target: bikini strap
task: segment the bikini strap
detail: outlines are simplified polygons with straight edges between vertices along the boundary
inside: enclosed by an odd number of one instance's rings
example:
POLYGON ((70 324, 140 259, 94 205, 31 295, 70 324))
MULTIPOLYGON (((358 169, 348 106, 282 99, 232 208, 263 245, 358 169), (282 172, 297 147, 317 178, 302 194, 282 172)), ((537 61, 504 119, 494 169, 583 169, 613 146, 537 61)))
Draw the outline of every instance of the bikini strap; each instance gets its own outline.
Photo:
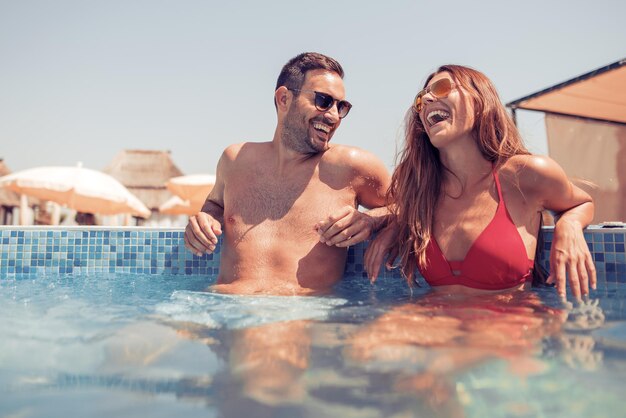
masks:
POLYGON ((502 194, 501 187, 499 180, 498 173, 497 175, 497 171, 494 167, 493 174, 494 178, 498 194, 499 202, 503 202, 503 198, 502 194))

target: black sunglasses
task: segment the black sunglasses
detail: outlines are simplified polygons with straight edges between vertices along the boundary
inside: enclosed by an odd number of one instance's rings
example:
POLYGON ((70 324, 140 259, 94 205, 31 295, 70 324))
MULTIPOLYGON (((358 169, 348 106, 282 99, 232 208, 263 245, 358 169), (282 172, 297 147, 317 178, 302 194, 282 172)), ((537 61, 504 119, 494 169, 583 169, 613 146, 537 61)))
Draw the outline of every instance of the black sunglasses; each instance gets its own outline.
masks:
POLYGON ((313 92, 315 95, 314 103, 317 110, 323 112, 327 111, 332 108, 332 107, 336 101, 338 113, 340 118, 344 118, 349 112, 352 106, 348 101, 335 99, 331 96, 325 93, 317 92, 319 91, 296 89, 288 89, 288 90, 300 92, 313 92))

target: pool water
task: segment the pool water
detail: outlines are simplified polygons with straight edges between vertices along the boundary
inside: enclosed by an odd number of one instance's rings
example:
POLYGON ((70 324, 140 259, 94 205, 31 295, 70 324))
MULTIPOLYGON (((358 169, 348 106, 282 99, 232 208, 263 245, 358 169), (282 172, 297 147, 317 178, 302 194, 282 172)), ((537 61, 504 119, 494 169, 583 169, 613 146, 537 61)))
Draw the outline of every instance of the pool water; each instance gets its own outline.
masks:
POLYGON ((385 279, 372 286, 363 278, 347 277, 330 297, 233 296, 204 292, 211 281, 203 276, 112 274, 103 274, 0 279, 0 417, 196 417, 317 417, 321 416, 364 417, 622 417, 626 408, 623 385, 626 377, 626 284, 601 281, 588 304, 572 308, 560 304, 552 288, 524 293, 473 298, 438 294, 425 287, 411 290, 400 280, 385 279))

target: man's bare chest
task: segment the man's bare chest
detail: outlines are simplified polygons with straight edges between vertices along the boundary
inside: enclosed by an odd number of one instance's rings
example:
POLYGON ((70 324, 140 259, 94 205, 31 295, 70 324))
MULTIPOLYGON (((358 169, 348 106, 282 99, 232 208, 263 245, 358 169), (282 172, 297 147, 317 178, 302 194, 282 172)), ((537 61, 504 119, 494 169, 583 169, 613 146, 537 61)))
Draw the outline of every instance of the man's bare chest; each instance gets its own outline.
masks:
POLYGON ((258 225, 266 221, 280 224, 287 223, 294 225, 313 225, 331 214, 346 205, 356 205, 356 194, 349 184, 345 184, 341 187, 332 187, 320 180, 316 174, 306 178, 298 178, 292 179, 269 175, 253 175, 248 176, 239 176, 228 183, 224 191, 224 204, 225 218, 230 217, 231 221, 236 221, 248 225, 258 225))

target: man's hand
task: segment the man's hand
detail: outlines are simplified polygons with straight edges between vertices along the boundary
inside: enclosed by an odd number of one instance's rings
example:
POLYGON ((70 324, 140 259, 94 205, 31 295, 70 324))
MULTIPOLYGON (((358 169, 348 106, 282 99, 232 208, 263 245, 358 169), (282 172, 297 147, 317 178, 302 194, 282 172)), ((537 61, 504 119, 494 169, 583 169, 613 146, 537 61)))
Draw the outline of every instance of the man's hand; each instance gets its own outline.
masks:
POLYGON ((551 273, 547 283, 556 283, 557 292, 564 299, 566 295, 566 280, 568 276, 572 295, 577 301, 581 301, 581 295, 588 295, 590 286, 595 290, 597 282, 595 267, 584 237, 583 230, 579 222, 572 221, 564 219, 560 219, 555 226, 550 256, 550 265, 551 273))
POLYGON ((327 244, 328 246, 347 247, 361 242, 369 238, 376 228, 376 221, 369 215, 359 211, 355 208, 350 206, 346 206, 330 216, 325 220, 319 222, 314 226, 320 237, 320 242, 327 244))
POLYGON ((209 254, 214 251, 218 242, 218 236, 222 234, 222 228, 220 223, 210 215, 204 212, 200 212, 195 215, 191 216, 185 230, 185 234, 184 239, 186 248, 196 255, 201 256, 205 253, 209 254))

